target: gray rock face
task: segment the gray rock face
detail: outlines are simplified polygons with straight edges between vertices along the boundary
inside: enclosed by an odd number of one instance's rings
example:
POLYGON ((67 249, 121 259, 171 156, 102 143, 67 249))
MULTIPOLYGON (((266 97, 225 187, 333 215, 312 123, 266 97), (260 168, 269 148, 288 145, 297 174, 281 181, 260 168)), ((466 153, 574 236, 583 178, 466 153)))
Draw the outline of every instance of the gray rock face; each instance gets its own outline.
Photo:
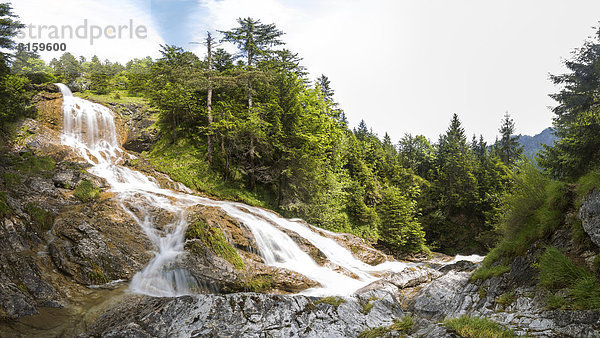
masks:
POLYGON ((361 312, 362 306, 357 299, 348 299, 337 307, 305 296, 287 296, 250 293, 240 293, 227 295, 200 295, 169 298, 131 297, 117 307, 103 314, 84 336, 123 337, 188 337, 192 336, 235 337, 354 337, 366 329, 391 325, 395 319, 405 315, 399 305, 385 300, 372 301, 373 307, 367 314, 361 312))
POLYGON ((600 192, 595 189, 593 191, 583 198, 581 207, 579 211, 579 218, 581 219, 584 230, 590 237, 593 243, 600 247, 600 192))

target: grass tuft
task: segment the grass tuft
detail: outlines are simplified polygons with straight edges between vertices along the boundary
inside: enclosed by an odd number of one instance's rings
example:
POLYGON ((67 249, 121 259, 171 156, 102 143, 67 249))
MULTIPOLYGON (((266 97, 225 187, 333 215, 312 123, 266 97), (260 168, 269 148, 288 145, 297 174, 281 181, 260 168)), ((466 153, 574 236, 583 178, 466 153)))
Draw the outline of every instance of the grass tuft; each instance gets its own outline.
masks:
POLYGON ((467 338, 493 338, 516 337, 516 335, 510 330, 502 325, 490 320, 486 318, 478 317, 462 316, 459 318, 449 319, 444 322, 444 325, 449 329, 456 332, 459 336, 467 338))
POLYGON ((333 306, 337 309, 340 305, 346 302, 347 301, 340 297, 329 296, 331 297, 326 297, 322 298, 315 302, 315 304, 319 304, 321 303, 328 304, 333 306))
POLYGON ((569 295, 567 299, 561 300, 557 298, 560 296, 551 296, 547 298, 548 307, 555 308, 569 306, 576 309, 600 309, 600 286, 595 276, 585 268, 577 265, 556 248, 549 247, 541 256, 537 265, 540 271, 539 278, 540 278, 539 285, 553 292, 560 290, 565 289, 569 295))
POLYGON ((483 266, 476 270, 470 277, 471 281, 481 280, 484 281, 492 277, 498 276, 510 271, 510 267, 505 265, 495 265, 497 266, 489 267, 483 266))
POLYGON ((361 332, 358 336, 358 338, 370 338, 383 337, 387 336, 391 333, 409 333, 412 329, 414 325, 414 319, 410 314, 399 319, 396 319, 393 324, 387 327, 378 327, 371 329, 366 330, 361 332))

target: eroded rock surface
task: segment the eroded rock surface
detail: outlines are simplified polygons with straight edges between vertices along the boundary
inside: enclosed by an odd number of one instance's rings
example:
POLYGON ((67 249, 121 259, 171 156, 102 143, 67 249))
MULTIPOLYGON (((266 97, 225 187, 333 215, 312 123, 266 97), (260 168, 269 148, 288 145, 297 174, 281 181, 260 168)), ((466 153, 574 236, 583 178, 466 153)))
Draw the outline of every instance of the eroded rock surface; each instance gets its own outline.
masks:
POLYGON ((347 299, 338 306, 321 302, 317 299, 303 296, 289 296, 252 293, 226 295, 201 295, 170 298, 131 297, 117 307, 103 314, 85 336, 117 337, 122 336, 149 337, 188 337, 192 336, 247 337, 355 337, 365 329, 392 325, 395 319, 402 318, 405 314, 398 304, 385 300, 372 300, 372 307, 368 313, 362 313, 363 305, 356 299, 347 299))

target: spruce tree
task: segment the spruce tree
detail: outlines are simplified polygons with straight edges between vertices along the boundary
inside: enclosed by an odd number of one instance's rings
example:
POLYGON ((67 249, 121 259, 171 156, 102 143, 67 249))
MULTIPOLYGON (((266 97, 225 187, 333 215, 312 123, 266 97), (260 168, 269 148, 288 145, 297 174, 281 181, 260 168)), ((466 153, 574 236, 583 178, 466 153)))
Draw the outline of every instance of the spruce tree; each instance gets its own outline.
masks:
POLYGON ((499 129, 501 136, 500 140, 495 145, 495 149, 498 156, 505 165, 512 167, 521 156, 523 151, 523 148, 518 141, 519 136, 514 136, 515 128, 514 120, 510 116, 509 112, 506 112, 502 121, 501 127, 499 129))

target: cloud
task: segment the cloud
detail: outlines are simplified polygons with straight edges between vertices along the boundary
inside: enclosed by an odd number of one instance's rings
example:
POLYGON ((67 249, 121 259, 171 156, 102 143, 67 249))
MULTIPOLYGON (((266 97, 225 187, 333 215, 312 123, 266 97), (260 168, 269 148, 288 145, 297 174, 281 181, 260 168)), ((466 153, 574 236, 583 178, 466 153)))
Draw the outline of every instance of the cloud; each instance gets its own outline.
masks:
MULTIPOLYGON (((95 54, 102 59, 109 59, 113 61, 125 62, 135 57, 156 56, 163 40, 156 30, 151 17, 149 2, 130 0, 121 1, 113 0, 102 1, 76 0, 47 1, 43 0, 20 0, 13 2, 14 12, 20 17, 20 21, 27 25, 35 25, 32 35, 26 27, 26 38, 18 41, 23 43, 32 42, 45 43, 64 42, 67 46, 67 51, 76 56, 82 55, 89 58, 95 54), (110 36, 118 36, 118 26, 129 26, 121 30, 121 38, 106 38, 90 39, 92 24, 103 29, 109 26, 115 26, 115 30, 108 30, 110 36), (67 29, 62 37, 62 26, 70 26, 74 29, 83 25, 87 22, 87 38, 72 37, 67 29), (146 29, 146 34, 140 34, 141 38, 135 35, 128 34, 131 24, 135 28, 143 25, 146 29), (59 28, 59 39, 52 39, 50 26, 55 26, 59 28)), ((60 57, 63 52, 45 52, 38 52, 42 58, 48 61, 55 57, 60 57)), ((83 36, 84 29, 82 28, 79 36, 83 36)))

